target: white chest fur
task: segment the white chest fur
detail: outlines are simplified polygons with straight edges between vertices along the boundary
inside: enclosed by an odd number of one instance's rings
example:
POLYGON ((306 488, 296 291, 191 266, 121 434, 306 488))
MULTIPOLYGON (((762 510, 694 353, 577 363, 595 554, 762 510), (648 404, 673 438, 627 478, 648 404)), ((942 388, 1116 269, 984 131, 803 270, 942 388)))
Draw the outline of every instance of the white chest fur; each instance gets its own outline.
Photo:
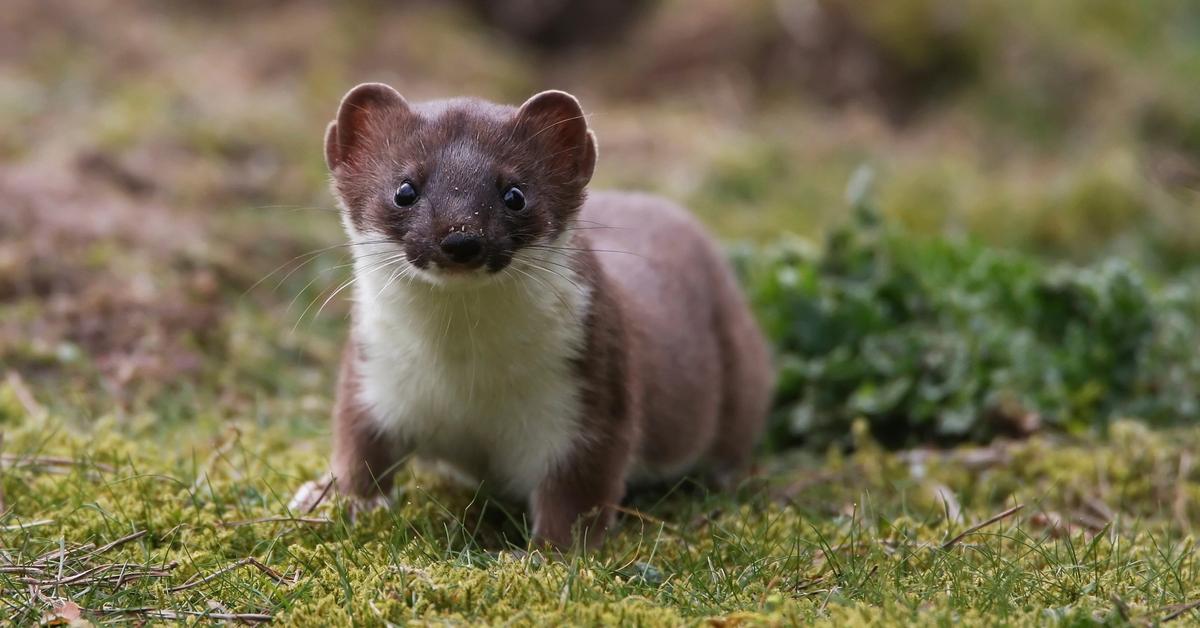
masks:
POLYGON ((356 271, 356 338, 361 346, 360 395, 382 429, 392 434, 419 457, 447 463, 501 491, 519 496, 527 495, 580 437, 581 385, 572 362, 583 349, 589 295, 561 258, 548 263, 518 258, 498 279, 474 285, 434 285, 413 276, 410 267, 400 279, 394 266, 374 269, 380 255, 360 250, 356 271))

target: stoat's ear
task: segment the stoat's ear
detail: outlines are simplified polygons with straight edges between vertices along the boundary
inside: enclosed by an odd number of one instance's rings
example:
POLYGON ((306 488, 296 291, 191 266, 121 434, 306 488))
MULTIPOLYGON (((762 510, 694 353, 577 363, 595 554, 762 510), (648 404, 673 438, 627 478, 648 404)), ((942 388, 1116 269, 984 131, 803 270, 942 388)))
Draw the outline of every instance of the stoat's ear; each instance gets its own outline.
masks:
POLYGON ((343 98, 334 121, 329 124, 325 137, 325 156, 327 165, 332 171, 356 157, 367 139, 383 130, 388 121, 399 122, 396 116, 405 116, 411 113, 406 101, 395 89, 383 83, 363 83, 350 90, 343 98))
POLYGON ((580 184, 585 184, 591 179, 597 158, 596 136, 589 130, 583 110, 575 97, 563 91, 549 90, 534 95, 521 106, 517 114, 517 124, 524 141, 536 142, 546 150, 549 163, 563 165, 569 177, 580 184))

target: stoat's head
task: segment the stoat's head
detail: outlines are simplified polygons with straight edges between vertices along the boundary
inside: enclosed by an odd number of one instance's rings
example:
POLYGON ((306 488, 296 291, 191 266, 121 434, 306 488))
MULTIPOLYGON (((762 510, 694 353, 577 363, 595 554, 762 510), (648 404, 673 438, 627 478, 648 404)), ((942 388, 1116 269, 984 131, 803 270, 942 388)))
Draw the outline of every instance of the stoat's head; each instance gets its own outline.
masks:
POLYGON ((383 243, 415 268, 414 274, 437 284, 457 277, 484 276, 504 270, 522 249, 546 246, 563 233, 579 210, 596 161, 596 143, 577 100, 566 92, 548 91, 535 95, 517 109, 468 98, 411 105, 394 89, 381 83, 359 84, 343 98, 335 120, 326 129, 325 157, 332 174, 334 192, 343 206, 346 228, 353 241, 383 243))

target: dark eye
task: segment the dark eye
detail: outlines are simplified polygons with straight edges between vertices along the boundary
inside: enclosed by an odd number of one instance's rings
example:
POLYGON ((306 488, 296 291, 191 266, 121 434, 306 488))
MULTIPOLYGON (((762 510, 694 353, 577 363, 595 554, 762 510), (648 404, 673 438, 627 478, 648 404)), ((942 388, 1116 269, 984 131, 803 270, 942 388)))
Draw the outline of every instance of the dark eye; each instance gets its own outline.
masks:
POLYGON ((394 198, 395 204, 399 207, 406 207, 410 206, 416 202, 419 195, 417 190, 411 182, 405 180, 401 185, 396 192, 394 198))
POLYGON ((517 186, 512 186, 505 191, 502 198, 504 205, 510 210, 515 212, 523 210, 527 204, 523 193, 517 186))

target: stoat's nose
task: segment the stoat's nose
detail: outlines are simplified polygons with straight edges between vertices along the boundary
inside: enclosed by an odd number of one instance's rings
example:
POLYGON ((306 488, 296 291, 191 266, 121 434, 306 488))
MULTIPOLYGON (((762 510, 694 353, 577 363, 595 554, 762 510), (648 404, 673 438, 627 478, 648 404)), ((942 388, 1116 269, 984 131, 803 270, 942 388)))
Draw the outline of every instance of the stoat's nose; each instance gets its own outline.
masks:
POLYGON ((457 264, 468 265, 480 260, 483 250, 482 238, 477 235, 460 231, 450 233, 440 243, 441 250, 450 260, 457 264))

